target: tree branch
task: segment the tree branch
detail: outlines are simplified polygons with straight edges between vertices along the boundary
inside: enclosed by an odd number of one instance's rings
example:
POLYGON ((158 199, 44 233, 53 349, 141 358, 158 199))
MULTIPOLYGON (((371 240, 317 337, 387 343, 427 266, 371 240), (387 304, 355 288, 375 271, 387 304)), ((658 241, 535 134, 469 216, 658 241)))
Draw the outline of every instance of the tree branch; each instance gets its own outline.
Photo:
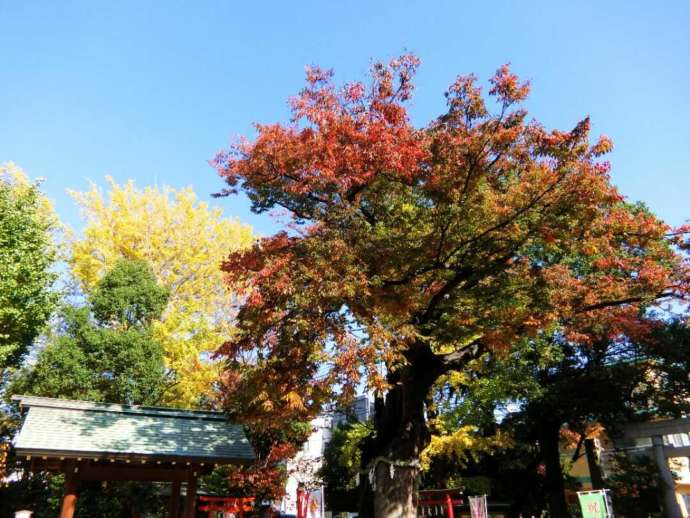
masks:
POLYGON ((583 455, 581 452, 582 447, 584 443, 586 437, 586 433, 580 433, 580 437, 577 444, 576 448, 571 458, 571 462, 575 462, 583 455))
POLYGON ((486 352, 486 348, 479 337, 461 350, 441 355, 436 355, 441 365, 444 372, 462 369, 471 361, 480 357, 486 352))
MULTIPOLYGON (((647 299, 643 297, 630 297, 625 299, 604 301, 586 306, 579 309, 576 313, 582 313, 612 307, 641 302, 647 299)), ((657 300, 674 296, 673 292, 661 292, 655 296, 653 300, 657 301, 657 300)))

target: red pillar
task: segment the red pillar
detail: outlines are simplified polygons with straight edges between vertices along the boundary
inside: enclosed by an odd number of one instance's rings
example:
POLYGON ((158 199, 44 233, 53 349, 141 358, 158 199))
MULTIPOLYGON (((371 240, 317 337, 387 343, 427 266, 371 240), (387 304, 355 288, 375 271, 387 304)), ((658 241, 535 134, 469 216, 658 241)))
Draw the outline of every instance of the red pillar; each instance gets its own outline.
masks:
POLYGON ((65 492, 62 503, 60 518, 73 518, 75 512, 78 495, 79 480, 71 473, 65 473, 65 492))
POLYGON ((303 495, 303 491, 301 487, 297 488, 296 496, 297 518, 303 518, 302 515, 302 507, 303 495))
POLYGON ((446 492, 445 499, 446 497, 447 512, 447 516, 450 518, 454 518, 454 514, 453 507, 452 498, 450 494, 446 492))

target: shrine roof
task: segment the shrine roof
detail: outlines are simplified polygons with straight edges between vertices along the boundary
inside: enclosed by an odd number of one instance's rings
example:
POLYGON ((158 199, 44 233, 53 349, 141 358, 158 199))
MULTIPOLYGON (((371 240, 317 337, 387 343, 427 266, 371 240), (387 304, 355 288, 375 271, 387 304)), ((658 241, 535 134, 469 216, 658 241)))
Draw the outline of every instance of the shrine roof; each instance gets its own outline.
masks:
POLYGON ((254 454, 241 426, 228 421, 226 416, 219 412, 183 410, 178 409, 109 404, 28 396, 13 396, 25 413, 22 425, 13 442, 16 454, 56 457, 109 458, 114 459, 133 458, 171 461, 175 460, 223 464, 247 462, 254 458, 254 454))

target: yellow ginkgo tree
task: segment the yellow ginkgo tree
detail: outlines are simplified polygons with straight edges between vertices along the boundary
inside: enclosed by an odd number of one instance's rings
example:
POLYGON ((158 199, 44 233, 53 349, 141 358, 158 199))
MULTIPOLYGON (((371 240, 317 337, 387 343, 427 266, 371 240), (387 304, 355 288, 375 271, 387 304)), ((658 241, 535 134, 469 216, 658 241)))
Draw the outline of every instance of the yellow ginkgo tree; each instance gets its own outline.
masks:
POLYGON ((121 186, 108 176, 107 181, 109 189, 106 194, 94 185, 86 192, 68 192, 80 207, 85 224, 82 237, 71 236, 69 261, 72 273, 84 292, 89 293, 101 277, 119 258, 144 259, 150 263, 159 281, 171 290, 169 303, 161 321, 154 327, 157 338, 164 344, 167 366, 174 375, 175 383, 167 393, 163 403, 178 406, 194 406, 211 391, 213 382, 218 376, 219 367, 211 358, 212 353, 233 334, 234 299, 231 285, 226 284, 220 265, 228 253, 250 246, 254 240, 251 227, 224 217, 221 210, 198 200, 191 186, 178 190, 168 187, 151 187, 139 188, 131 181, 121 186))

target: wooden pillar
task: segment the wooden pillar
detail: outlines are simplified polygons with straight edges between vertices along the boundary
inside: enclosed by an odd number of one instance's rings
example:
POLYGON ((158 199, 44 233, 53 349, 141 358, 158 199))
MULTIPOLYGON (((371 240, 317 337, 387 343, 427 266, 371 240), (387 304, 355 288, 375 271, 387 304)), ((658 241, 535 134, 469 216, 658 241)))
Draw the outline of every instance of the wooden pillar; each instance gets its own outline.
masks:
POLYGON ((454 513, 453 506, 452 497, 450 493, 446 493, 445 496, 447 511, 447 517, 450 518, 454 518, 454 513))
POLYGON ((186 497, 185 499, 184 518, 194 518, 195 516, 196 493, 197 489, 197 477, 195 472, 191 469, 189 469, 187 477, 186 497))
POLYGON ((180 488, 180 481, 174 481, 171 485, 171 491, 169 503, 169 518, 179 518, 179 510, 180 488))
POLYGON ((70 471, 65 474, 65 491, 62 503, 60 518, 73 518, 75 512, 78 494, 79 481, 70 471))

